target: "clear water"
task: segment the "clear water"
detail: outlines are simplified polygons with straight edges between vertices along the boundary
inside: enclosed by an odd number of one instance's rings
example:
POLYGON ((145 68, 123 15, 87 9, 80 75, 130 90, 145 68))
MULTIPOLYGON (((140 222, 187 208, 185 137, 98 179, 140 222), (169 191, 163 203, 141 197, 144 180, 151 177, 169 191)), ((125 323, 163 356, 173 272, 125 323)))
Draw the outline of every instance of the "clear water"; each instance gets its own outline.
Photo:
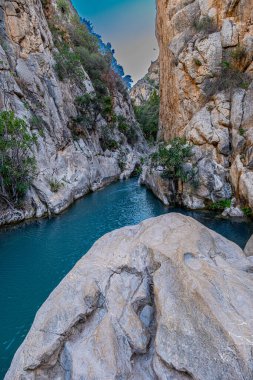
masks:
MULTIPOLYGON (((66 212, 61 216, 20 225, 15 228, 0 230, 0 308, 1 312, 0 329, 0 378, 2 379, 8 368, 13 355, 25 336, 39 307, 57 284, 99 237, 112 230, 128 225, 136 224, 145 219, 163 214, 171 211, 165 207, 146 189, 138 186, 136 178, 128 181, 114 184, 99 192, 92 194, 77 202, 66 212)), ((207 213, 186 212, 181 210, 175 210, 194 217, 206 225, 243 246, 253 231, 253 223, 241 223, 218 219, 207 213)))

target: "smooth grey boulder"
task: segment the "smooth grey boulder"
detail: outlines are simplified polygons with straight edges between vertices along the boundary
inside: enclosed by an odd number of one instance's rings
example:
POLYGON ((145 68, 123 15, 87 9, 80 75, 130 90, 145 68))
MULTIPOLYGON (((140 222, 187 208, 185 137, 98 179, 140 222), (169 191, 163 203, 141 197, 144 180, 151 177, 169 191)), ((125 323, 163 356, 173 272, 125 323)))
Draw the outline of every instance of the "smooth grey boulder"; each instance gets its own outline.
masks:
POLYGON ((253 234, 247 243, 244 249, 244 251, 246 255, 246 256, 250 257, 248 256, 253 256, 253 234))
POLYGON ((114 231, 102 237, 78 263, 53 292, 38 312, 30 331, 14 358, 5 380, 66 379, 81 380, 155 380, 251 380, 253 371, 252 348, 253 322, 253 283, 252 264, 238 246, 205 227, 193 219, 179 214, 168 214, 145 221, 139 225, 114 231))

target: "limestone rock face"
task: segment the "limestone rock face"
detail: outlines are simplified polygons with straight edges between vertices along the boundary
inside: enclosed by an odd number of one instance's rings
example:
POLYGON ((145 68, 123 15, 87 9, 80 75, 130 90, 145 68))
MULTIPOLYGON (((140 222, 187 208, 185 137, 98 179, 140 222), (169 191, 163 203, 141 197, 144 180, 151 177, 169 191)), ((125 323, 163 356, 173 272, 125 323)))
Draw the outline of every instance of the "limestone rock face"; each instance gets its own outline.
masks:
POLYGON ((185 136, 196 147, 197 153, 194 160, 199 170, 199 181, 201 185, 198 191, 189 187, 184 190, 185 199, 192 197, 203 198, 203 203, 231 197, 233 192, 239 203, 253 207, 253 175, 251 162, 252 150, 253 118, 253 94, 252 71, 253 43, 253 9, 251 0, 232 1, 228 0, 193 0, 189 1, 157 0, 157 33, 160 49, 160 95, 161 101, 160 136, 167 141, 176 136, 185 136))
POLYGON ((78 120, 78 108, 75 100, 78 96, 94 93, 93 83, 83 69, 84 78, 82 83, 66 78, 62 81, 59 80, 55 68, 54 53, 58 52, 54 45, 51 32, 52 26, 52 15, 56 14, 62 25, 58 25, 59 30, 64 31, 64 25, 74 19, 77 15, 71 4, 67 2, 69 9, 69 15, 59 14, 60 10, 55 0, 38 1, 30 0, 18 0, 14 1, 0 1, 0 111, 7 109, 14 110, 17 117, 23 118, 29 126, 31 134, 37 137, 37 142, 33 149, 37 164, 37 175, 21 209, 13 210, 5 207, 5 203, 0 204, 0 224, 9 223, 32 217, 38 217, 52 213, 59 213, 75 200, 88 192, 93 191, 119 178, 129 176, 139 162, 141 154, 146 148, 140 129, 136 124, 130 98, 126 92, 115 91, 113 98, 114 113, 124 117, 135 130, 137 136, 135 143, 129 143, 125 135, 116 128, 111 128, 102 116, 98 116, 94 124, 73 133, 73 121, 78 120), (118 148, 110 149, 103 146, 102 141, 105 137, 117 144, 118 148), (53 193, 50 184, 57 183, 58 191, 53 193))
POLYGON ((140 106, 148 100, 154 91, 158 93, 159 91, 159 60, 155 60, 157 61, 152 62, 149 68, 148 73, 133 86, 130 92, 130 96, 132 100, 136 106, 140 106))
POLYGON ((121 379, 149 380, 153 379, 186 380, 252 380, 253 288, 252 263, 238 246, 206 228, 191 218, 176 214, 168 214, 144 222, 137 226, 120 229, 102 237, 78 263, 54 291, 38 312, 30 332, 14 358, 5 380, 66 379, 106 380, 121 379))

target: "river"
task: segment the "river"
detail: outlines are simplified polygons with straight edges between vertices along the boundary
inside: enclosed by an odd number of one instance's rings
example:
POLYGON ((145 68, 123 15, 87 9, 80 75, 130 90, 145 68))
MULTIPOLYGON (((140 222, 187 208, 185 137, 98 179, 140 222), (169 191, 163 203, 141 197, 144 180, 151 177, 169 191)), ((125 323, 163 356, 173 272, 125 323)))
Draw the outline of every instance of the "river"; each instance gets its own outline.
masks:
MULTIPOLYGON (((108 232, 124 226, 136 224, 145 219, 163 214, 172 211, 165 207, 145 188, 139 186, 136 178, 127 181, 115 183, 100 191, 89 195, 78 201, 68 210, 64 214, 48 219, 43 219, 0 230, 0 308, 1 312, 0 335, 0 379, 4 377, 14 353, 24 338, 30 327, 36 312, 43 302, 60 281, 99 237, 108 232)), ((181 210, 173 210, 192 216, 209 227, 234 241, 243 247, 253 231, 253 223, 231 221, 215 218, 213 214, 202 212, 189 212, 181 210)))

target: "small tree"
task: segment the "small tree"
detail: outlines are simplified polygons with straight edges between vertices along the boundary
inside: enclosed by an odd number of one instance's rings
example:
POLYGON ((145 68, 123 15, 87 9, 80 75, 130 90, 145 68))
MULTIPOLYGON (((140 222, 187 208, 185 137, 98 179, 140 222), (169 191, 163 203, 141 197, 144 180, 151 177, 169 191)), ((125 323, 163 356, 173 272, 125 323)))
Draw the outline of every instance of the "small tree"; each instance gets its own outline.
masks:
POLYGON ((29 134, 27 126, 24 120, 15 117, 14 111, 2 111, 0 114, 0 197, 5 200, 9 199, 11 202, 16 203, 24 196, 34 176, 36 167, 34 158, 31 154, 31 148, 36 140, 35 137, 29 134))
POLYGON ((152 159, 153 165, 160 165, 164 167, 164 176, 173 179, 179 179, 183 182, 187 182, 191 180, 194 175, 193 170, 186 170, 185 165, 189 159, 193 155, 192 150, 192 146, 187 142, 185 138, 176 137, 167 145, 164 144, 160 146, 158 152, 152 155, 152 159))

